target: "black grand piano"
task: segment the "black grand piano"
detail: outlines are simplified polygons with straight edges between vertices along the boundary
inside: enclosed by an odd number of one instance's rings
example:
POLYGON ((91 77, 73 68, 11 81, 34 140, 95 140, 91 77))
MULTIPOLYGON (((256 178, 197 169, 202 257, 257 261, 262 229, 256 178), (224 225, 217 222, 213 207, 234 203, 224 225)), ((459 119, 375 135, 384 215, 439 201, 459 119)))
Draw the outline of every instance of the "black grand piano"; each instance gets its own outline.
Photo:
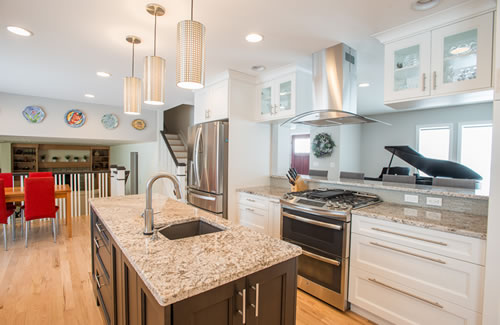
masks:
POLYGON ((388 166, 383 168, 381 175, 377 178, 364 177, 368 180, 382 180, 383 174, 388 174, 409 175, 410 168, 406 167, 391 167, 394 156, 396 156, 417 169, 432 177, 428 177, 417 175, 416 184, 431 185, 433 177, 439 177, 462 179, 482 180, 481 176, 471 169, 461 164, 452 161, 427 158, 408 146, 385 146, 386 150, 392 153, 388 166))

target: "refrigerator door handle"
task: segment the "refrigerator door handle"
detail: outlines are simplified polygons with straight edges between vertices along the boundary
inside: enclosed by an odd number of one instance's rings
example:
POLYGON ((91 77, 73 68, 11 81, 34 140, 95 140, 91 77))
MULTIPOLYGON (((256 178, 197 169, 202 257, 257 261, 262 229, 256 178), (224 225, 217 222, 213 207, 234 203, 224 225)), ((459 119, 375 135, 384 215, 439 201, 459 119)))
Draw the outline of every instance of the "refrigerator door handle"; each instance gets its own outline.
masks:
POLYGON ((211 197, 203 195, 196 194, 194 193, 190 193, 190 195, 191 195, 198 198, 205 200, 211 201, 215 201, 216 199, 215 197, 211 197))
POLYGON ((193 167, 195 176, 196 184, 198 186, 200 186, 200 179, 198 162, 199 158, 199 144, 201 137, 201 127, 196 128, 196 133, 193 151, 193 163, 194 163, 193 167))

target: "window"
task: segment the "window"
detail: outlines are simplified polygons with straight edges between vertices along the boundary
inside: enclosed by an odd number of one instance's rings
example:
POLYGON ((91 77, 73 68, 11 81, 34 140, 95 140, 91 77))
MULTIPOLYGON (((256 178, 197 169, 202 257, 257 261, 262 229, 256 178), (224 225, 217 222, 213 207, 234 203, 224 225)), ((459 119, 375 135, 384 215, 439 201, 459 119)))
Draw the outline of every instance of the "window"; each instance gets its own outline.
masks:
POLYGON ((467 124, 463 124, 460 126, 459 143, 459 162, 475 171, 483 177, 482 188, 489 188, 490 178, 491 157, 492 139, 492 125, 489 121, 485 123, 467 124))
POLYGON ((424 126, 418 128, 418 152, 428 158, 440 159, 445 160, 450 160, 451 125, 440 125, 438 126, 424 126))
POLYGON ((310 141, 309 136, 305 136, 301 137, 294 137, 294 144, 293 146, 295 155, 296 154, 309 154, 310 152, 310 141))
POLYGON ((310 134, 301 134, 299 135, 292 135, 292 148, 291 167, 296 169, 299 174, 305 175, 309 174, 310 149, 310 134))

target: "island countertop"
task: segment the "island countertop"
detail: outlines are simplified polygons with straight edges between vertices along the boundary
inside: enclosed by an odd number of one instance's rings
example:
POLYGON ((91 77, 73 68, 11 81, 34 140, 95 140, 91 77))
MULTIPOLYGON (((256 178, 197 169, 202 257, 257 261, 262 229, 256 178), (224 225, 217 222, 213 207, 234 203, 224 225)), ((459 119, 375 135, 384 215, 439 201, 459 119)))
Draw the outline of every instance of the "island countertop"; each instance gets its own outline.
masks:
POLYGON ((145 206, 145 195, 133 195, 117 197, 92 199, 91 205, 113 239, 133 266, 137 273, 161 306, 166 306, 209 290, 301 255, 301 248, 296 246, 251 230, 239 225, 234 225, 222 218, 210 213, 160 195, 154 195, 153 200, 155 227, 159 228, 167 225, 200 219, 214 225, 225 228, 225 231, 175 240, 170 240, 158 233, 156 239, 143 235, 144 221, 141 215, 145 206))

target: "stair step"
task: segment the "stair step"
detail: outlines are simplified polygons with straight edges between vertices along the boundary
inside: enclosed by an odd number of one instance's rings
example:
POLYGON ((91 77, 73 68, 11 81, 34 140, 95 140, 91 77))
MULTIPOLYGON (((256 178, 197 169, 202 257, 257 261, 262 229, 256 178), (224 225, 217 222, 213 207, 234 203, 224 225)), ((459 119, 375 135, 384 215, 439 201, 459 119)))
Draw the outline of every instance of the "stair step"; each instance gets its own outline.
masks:
POLYGON ((168 140, 175 140, 179 139, 179 135, 177 134, 167 134, 165 135, 168 140))
POLYGON ((177 158, 177 160, 180 164, 181 163, 187 164, 187 158, 177 158))
POLYGON ((171 145, 172 150, 175 152, 182 152, 186 151, 185 147, 182 145, 177 145, 179 146, 173 145, 171 145))
POLYGON ((176 152, 174 153, 177 159, 182 158, 187 158, 187 152, 185 151, 181 152, 176 152))
POLYGON ((178 140, 169 139, 168 141, 171 146, 183 146, 183 142, 180 139, 178 140))

